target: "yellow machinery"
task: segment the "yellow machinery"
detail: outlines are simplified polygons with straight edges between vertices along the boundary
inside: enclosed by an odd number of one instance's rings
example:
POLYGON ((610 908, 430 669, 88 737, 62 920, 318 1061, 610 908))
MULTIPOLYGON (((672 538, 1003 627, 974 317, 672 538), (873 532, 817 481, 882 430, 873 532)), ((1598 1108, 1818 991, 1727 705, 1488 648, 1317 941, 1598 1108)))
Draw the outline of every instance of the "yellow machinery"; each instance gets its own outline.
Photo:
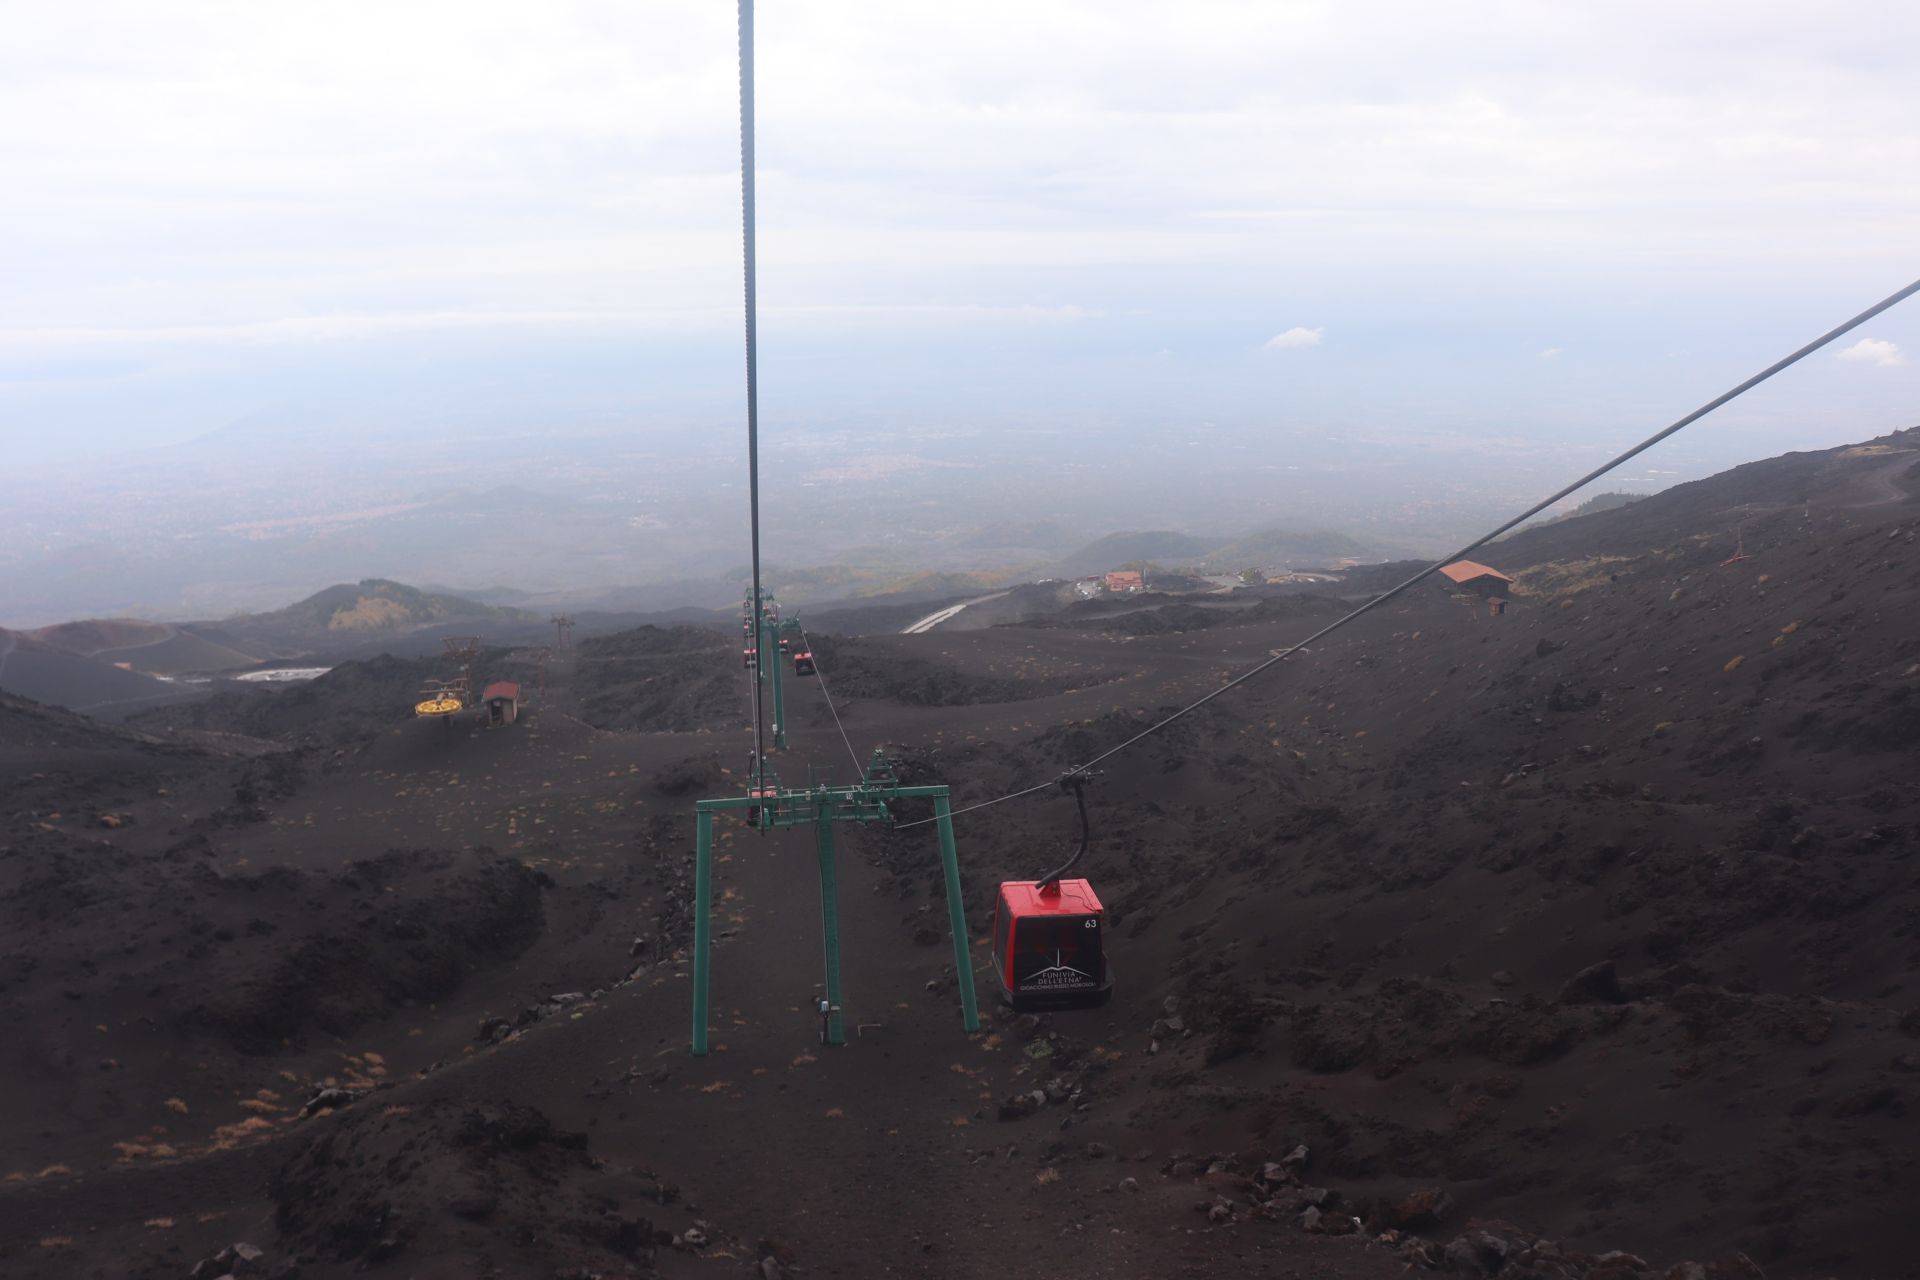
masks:
POLYGON ((464 674, 449 680, 429 680, 421 692, 421 700, 416 703, 414 709, 417 717, 448 717, 464 709, 470 686, 470 675, 464 674))

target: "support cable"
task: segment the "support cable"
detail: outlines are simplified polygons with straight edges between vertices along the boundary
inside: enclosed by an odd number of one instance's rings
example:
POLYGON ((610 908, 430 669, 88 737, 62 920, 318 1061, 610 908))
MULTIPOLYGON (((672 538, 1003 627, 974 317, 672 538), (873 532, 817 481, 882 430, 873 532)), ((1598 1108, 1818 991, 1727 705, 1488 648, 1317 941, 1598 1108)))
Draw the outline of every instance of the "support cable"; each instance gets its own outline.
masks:
MULTIPOLYGON (((1469 554, 1690 425, 1919 291, 1918 279, 1754 375, 1446 557, 1436 561, 1287 649, 1278 650, 1268 659, 1088 761, 1060 774, 1061 779, 1080 774, 1155 734, 1180 719, 1400 595, 1454 561, 1466 558, 1469 554)), ((1052 780, 954 811, 955 816, 1026 796, 1055 785, 1052 780)), ((901 830, 933 820, 924 819, 896 827, 901 830)))
MULTIPOLYGON (((839 717, 827 687, 817 655, 813 657, 814 675, 852 762, 856 781, 864 775, 864 768, 839 717)), ((813 646, 803 627, 796 623, 802 647, 809 653, 813 653, 813 646)))
POLYGON ((1065 863, 1039 877, 1036 883, 1042 893, 1057 889, 1062 876, 1080 862, 1087 852, 1090 841, 1090 825, 1084 793, 1089 775, 1083 772, 1073 772, 1060 779, 1058 785, 1064 790, 1070 790, 1075 797, 1081 828, 1080 842, 1076 850, 1065 863))
POLYGON ((745 339, 752 582, 752 616, 754 624, 755 665, 753 687, 754 751, 755 786, 763 785, 766 774, 765 720, 760 663, 765 631, 760 613, 762 608, 757 423, 757 313, 753 37, 753 0, 738 0, 739 49, 739 86, 741 155, 745 339))

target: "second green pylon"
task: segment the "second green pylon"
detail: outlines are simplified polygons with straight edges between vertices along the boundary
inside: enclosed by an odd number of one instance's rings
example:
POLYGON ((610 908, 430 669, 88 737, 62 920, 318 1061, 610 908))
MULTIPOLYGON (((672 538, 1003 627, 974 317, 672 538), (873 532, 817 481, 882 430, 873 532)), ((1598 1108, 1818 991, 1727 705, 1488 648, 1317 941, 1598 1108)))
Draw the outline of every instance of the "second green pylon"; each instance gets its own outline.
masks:
POLYGON ((956 980, 965 1030, 976 1033, 980 1028, 948 789, 945 785, 902 786, 886 757, 877 752, 860 783, 845 787, 777 788, 768 793, 699 801, 696 805, 696 851, 692 972, 693 986, 692 1053, 703 1057, 709 1050, 712 881, 714 858, 714 822, 717 814, 737 810, 760 831, 813 825, 820 873, 825 984, 819 1008, 824 1043, 845 1044, 837 902, 836 823, 891 823, 888 801, 911 798, 932 800, 952 938, 956 980))
POLYGON ((832 816, 822 815, 815 820, 820 882, 825 971, 825 994, 822 1008, 823 1042, 832 1045, 845 1044, 838 930, 836 875, 836 852, 832 816))

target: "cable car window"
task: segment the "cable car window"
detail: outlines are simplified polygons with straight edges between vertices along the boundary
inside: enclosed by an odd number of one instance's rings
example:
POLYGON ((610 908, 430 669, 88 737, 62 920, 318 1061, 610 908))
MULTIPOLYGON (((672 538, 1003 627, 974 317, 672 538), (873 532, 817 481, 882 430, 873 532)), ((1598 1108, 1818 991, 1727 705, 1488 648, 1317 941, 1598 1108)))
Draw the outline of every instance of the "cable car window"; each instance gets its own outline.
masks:
POLYGON ((1015 986, 1024 989, 1097 987, 1103 979, 1101 933, 1097 916, 1051 916, 1020 920, 1017 925, 1012 969, 1015 986))

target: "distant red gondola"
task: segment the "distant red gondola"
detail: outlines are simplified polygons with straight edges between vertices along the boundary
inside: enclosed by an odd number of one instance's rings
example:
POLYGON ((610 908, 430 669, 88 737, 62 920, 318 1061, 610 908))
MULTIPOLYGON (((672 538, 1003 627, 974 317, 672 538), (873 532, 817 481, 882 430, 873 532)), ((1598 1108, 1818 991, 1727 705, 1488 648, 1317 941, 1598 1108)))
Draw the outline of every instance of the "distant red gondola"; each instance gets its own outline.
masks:
POLYGON ((754 668, 757 664, 757 654, 755 649, 751 648, 743 649, 743 668, 750 669, 754 668))
POLYGON ((1021 1011, 1077 1009, 1103 1006, 1111 999, 1112 983, 1104 952, 1104 908, 1086 879, 1065 879, 1054 882, 1020 881, 1002 882, 996 903, 993 936, 993 964, 1002 1000, 1021 1011))
POLYGON ((814 675, 816 670, 812 653, 807 650, 801 650, 793 653, 794 668, 796 676, 807 676, 814 675))

